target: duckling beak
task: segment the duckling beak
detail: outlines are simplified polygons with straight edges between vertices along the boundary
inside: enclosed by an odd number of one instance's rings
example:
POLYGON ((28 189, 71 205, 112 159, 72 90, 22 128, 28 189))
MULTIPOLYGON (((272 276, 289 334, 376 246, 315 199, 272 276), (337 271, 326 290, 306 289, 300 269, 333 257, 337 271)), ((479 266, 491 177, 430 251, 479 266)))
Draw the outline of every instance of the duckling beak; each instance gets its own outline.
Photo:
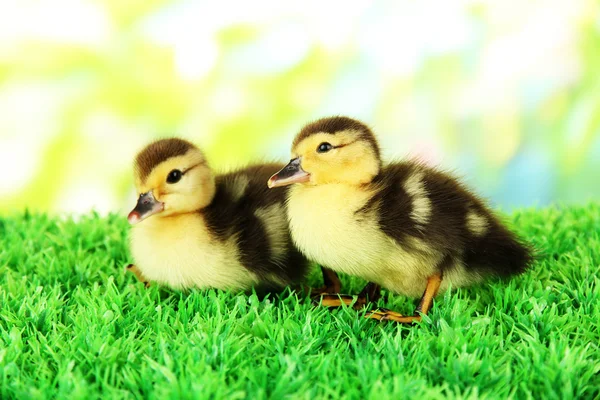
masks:
POLYGON ((164 210, 164 203, 157 201, 154 197, 152 191, 149 192, 141 194, 138 200, 136 207, 129 213, 128 217, 128 221, 132 226, 151 216, 164 210))
POLYGON ((301 158, 299 157, 294 159, 293 159, 282 169, 271 177, 268 182, 268 187, 271 188, 285 186, 295 183, 302 183, 310 181, 310 174, 303 170, 301 166, 301 158))

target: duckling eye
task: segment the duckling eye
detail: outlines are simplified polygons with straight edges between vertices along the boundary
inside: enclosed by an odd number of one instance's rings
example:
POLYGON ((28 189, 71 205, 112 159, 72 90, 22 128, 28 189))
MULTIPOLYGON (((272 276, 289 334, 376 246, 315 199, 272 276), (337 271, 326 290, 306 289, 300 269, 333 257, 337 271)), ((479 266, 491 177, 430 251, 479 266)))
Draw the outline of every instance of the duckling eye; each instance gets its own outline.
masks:
POLYGON ((182 172, 179 170, 175 169, 170 172, 167 177, 167 183, 172 184, 176 183, 180 180, 182 176, 182 172))
POLYGON ((319 153, 325 153, 331 150, 334 147, 329 143, 325 142, 323 143, 322 143, 318 146, 317 151, 319 153))

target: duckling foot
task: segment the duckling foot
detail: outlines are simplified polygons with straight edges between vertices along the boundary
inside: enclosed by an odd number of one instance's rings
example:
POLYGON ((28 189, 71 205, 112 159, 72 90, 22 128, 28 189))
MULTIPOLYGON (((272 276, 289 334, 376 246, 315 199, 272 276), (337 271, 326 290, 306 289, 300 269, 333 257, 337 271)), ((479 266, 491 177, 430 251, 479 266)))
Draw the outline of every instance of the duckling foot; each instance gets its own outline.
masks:
POLYGON ((382 321, 387 320, 402 323, 408 323, 418 322, 422 320, 421 316, 416 313, 426 315, 430 309, 433 303, 433 299, 438 291, 443 278, 441 272, 428 277, 426 288, 420 301, 419 305, 416 310, 415 315, 411 316, 403 316, 402 314, 389 310, 381 308, 366 314, 365 318, 375 319, 382 321))
POLYGON ((313 297, 313 302, 315 305, 319 305, 327 307, 340 307, 344 305, 349 306, 356 306, 359 300, 356 296, 334 293, 323 293, 322 295, 313 297))
POLYGON ((365 316, 365 318, 374 319, 381 321, 385 321, 387 320, 396 322, 401 323, 411 323, 421 321, 421 316, 405 316, 397 312, 382 308, 369 312, 365 316))
POLYGON ((133 273, 140 282, 144 283, 144 284, 147 289, 150 285, 150 284, 149 280, 145 277, 139 269, 138 267, 133 264, 128 264, 125 268, 125 272, 129 272, 133 273))

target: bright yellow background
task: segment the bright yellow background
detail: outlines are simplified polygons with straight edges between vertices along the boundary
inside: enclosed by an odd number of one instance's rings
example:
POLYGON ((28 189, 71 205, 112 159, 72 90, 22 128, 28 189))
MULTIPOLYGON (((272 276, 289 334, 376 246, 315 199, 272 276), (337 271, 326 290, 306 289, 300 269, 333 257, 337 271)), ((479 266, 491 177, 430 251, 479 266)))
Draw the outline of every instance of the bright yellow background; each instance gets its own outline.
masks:
POLYGON ((503 1, 241 1, 79 0, 18 1, 0 2, 0 212, 24 209, 78 212, 90 210, 125 212, 133 203, 130 165, 135 152, 158 136, 180 135, 203 146, 216 168, 228 168, 255 159, 288 159, 290 141, 304 123, 324 115, 343 114, 360 118, 372 126, 381 139, 387 157, 416 156, 455 171, 502 208, 525 205, 541 205, 555 201, 580 202, 600 196, 600 3, 591 0, 503 1))

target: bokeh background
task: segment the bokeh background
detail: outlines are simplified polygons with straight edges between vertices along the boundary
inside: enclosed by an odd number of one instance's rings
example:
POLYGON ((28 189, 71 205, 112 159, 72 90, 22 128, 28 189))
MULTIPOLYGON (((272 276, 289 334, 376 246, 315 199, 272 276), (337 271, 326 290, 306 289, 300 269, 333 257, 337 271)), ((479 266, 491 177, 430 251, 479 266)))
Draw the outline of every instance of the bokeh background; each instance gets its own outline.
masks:
POLYGON ((578 203, 600 198, 600 9, 598 0, 407 1, 266 1, 116 0, 94 1, 74 0, 0 1, 0 213, 25 209, 55 212, 125 212, 134 204, 131 165, 135 153, 153 138, 178 134, 203 146, 216 169, 225 170, 255 159, 288 159, 291 139, 304 123, 319 117, 335 114, 354 116, 370 124, 381 139, 386 158, 416 157, 454 171, 501 209, 544 205, 555 202, 578 203))

